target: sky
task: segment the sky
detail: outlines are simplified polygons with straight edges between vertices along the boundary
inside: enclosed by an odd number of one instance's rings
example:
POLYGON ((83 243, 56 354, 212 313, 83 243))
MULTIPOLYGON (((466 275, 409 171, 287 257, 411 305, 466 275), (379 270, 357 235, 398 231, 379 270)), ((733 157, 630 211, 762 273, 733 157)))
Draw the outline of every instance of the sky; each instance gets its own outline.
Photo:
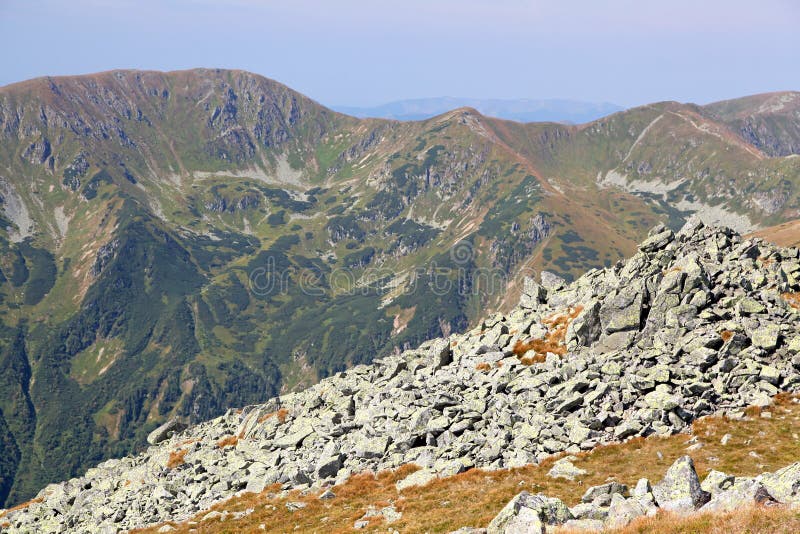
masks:
POLYGON ((371 106, 402 99, 447 96, 482 98, 562 98, 631 106, 664 100, 703 103, 761 92, 800 89, 800 0, 783 0, 243 0, 0 0, 0 85, 44 75, 80 74, 120 68, 171 70, 199 67, 239 68, 277 80, 327 105, 371 106))

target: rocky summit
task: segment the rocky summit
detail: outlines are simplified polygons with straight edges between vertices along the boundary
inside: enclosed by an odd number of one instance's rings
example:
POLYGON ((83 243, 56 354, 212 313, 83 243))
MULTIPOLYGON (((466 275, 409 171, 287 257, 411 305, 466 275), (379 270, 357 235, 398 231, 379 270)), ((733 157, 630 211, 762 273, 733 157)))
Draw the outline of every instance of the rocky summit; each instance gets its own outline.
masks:
MULTIPOLYGON (((170 520, 184 520, 239 492, 259 492, 276 482, 286 488, 326 487, 357 473, 414 464, 423 468, 397 483, 400 489, 476 467, 491 469, 526 465, 560 452, 576 453, 605 443, 654 434, 665 435, 685 431, 694 418, 718 412, 737 418, 748 405, 767 405, 776 393, 800 390, 800 341, 797 306, 800 287, 800 260, 797 248, 779 248, 756 239, 745 239, 731 230, 709 227, 693 217, 677 234, 662 226, 654 228, 633 257, 604 270, 591 270, 572 284, 543 271, 540 282, 528 279, 518 306, 506 315, 492 315, 471 331, 428 342, 414 349, 341 372, 301 392, 283 395, 186 429, 177 420, 150 434, 151 447, 138 456, 106 461, 79 478, 48 486, 27 506, 0 516, 5 532, 113 532, 170 520)), ((652 489, 646 480, 627 500, 620 488, 594 488, 586 503, 598 503, 609 518, 643 515, 656 505, 669 510, 712 506, 717 494, 733 482, 721 477, 714 490, 701 487, 690 461, 681 460, 652 489)), ((498 521, 510 521, 525 509, 528 520, 554 515, 559 523, 577 515, 544 496, 521 494, 498 521)), ((782 483, 763 484, 774 501, 790 500, 796 487, 782 483), (774 495, 770 488, 786 489, 787 495, 774 495)))

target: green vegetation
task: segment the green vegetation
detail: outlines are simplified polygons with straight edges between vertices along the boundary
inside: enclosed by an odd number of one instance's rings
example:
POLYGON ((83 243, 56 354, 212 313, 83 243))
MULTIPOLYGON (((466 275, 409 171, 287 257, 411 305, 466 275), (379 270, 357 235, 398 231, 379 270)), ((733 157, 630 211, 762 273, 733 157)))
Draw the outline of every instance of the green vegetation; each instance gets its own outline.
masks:
MULTIPOLYGON (((582 128, 550 124, 519 124, 460 114, 416 123, 358 120, 333 113, 280 84, 247 73, 203 70, 167 74, 124 72, 54 80, 58 93, 43 79, 0 89, 3 105, 20 110, 18 123, 0 122, 0 160, 4 165, 2 188, 22 200, 34 225, 17 230, 7 199, 0 202, 0 438, 0 508, 30 498, 48 482, 74 475, 104 458, 137 451, 148 432, 170 415, 195 421, 299 387, 347 367, 470 325, 503 304, 504 292, 520 273, 548 268, 570 278, 591 267, 608 264, 629 253, 651 225, 663 220, 676 227, 686 215, 675 204, 693 199, 749 215, 756 222, 779 222, 800 209, 797 190, 800 158, 755 158, 744 146, 698 130, 689 122, 703 120, 696 108, 665 104, 631 110, 582 128), (596 185, 611 169, 638 181, 685 180, 666 194, 625 192, 596 185), (25 149, 16 128, 52 139, 54 169, 18 157, 25 149), (42 102, 66 119, 41 121, 42 102), (468 258, 450 254, 456 244, 468 244, 468 258), (639 143, 633 144, 645 128, 664 114, 639 143)), ((731 122, 738 106, 717 112, 731 122)))

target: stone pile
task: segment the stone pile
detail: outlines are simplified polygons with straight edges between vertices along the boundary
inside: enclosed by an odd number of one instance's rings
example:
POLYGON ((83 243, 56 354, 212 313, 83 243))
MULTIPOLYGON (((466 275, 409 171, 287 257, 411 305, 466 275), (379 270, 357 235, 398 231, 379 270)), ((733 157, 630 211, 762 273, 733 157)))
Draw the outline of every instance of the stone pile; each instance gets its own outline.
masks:
POLYGON ((478 534, 544 534, 548 527, 560 526, 577 531, 594 532, 624 527, 636 518, 655 515, 659 510, 681 514, 700 512, 721 513, 756 505, 765 506, 791 505, 800 507, 800 461, 773 473, 765 473, 756 477, 736 477, 712 470, 701 483, 689 455, 678 459, 668 470, 663 480, 652 486, 648 479, 642 478, 633 489, 615 482, 589 488, 585 493, 580 504, 569 509, 560 499, 522 492, 512 499, 491 522, 487 529, 465 528, 458 532, 478 534))
POLYGON ((187 429, 174 422, 150 435, 154 445, 138 456, 106 461, 79 478, 46 487, 31 506, 5 515, 10 532, 112 532, 169 520, 183 520, 240 491, 259 491, 276 482, 286 488, 321 487, 346 480, 351 474, 414 463, 422 467, 403 487, 477 467, 500 468, 525 465, 562 451, 573 453, 632 437, 685 431, 694 418, 718 412, 737 415, 748 405, 767 405, 777 392, 800 390, 800 338, 793 294, 800 289, 800 262, 797 248, 781 249, 759 241, 744 239, 730 230, 707 227, 693 218, 676 234, 662 226, 655 228, 633 257, 610 268, 590 271, 571 285, 551 273, 542 273, 541 284, 527 279, 519 306, 506 315, 493 315, 469 332, 427 342, 416 349, 340 373, 304 390, 236 411, 187 429))

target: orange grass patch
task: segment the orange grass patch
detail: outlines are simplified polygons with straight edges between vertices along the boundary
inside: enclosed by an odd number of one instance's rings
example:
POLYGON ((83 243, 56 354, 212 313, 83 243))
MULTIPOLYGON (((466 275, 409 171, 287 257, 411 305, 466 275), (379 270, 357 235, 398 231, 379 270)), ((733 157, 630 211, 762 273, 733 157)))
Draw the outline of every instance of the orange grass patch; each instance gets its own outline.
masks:
POLYGON ((236 446, 240 438, 235 435, 231 435, 221 439, 216 443, 216 447, 221 449, 230 446, 236 446))
POLYGON ((24 509, 29 507, 30 505, 43 502, 44 498, 34 498, 30 500, 22 503, 21 503, 10 508, 0 513, 0 518, 5 517, 8 513, 24 509))
POLYGON ((556 354, 563 357, 566 353, 566 347, 564 343, 569 324, 579 315, 583 308, 579 305, 564 312, 554 314, 542 321, 548 330, 543 339, 518 340, 512 350, 524 365, 545 362, 547 352, 556 354), (527 355, 532 351, 534 355, 527 355))
POLYGON ((787 301, 790 306, 796 309, 800 309, 800 292, 790 292, 782 293, 782 297, 787 301))
MULTIPOLYGON (((638 518, 624 528, 607 531, 617 534, 661 534, 665 533, 676 534, 731 534, 735 533, 764 534, 791 533, 800 532, 800 510, 784 506, 751 506, 726 513, 697 513, 683 516, 661 511, 653 517, 638 518)), ((576 531, 561 528, 553 531, 559 534, 571 534, 576 531)))
POLYGON ((281 408, 276 411, 269 413, 259 418, 258 422, 263 423, 272 417, 276 417, 280 424, 285 422, 289 414, 288 410, 284 408, 281 408))
POLYGON ((166 465, 168 469, 174 469, 181 465, 185 462, 185 457, 188 451, 185 449, 179 449, 171 451, 166 465))
POLYGON ((727 330, 722 330, 719 334, 721 339, 725 342, 729 341, 734 335, 733 331, 727 330))

